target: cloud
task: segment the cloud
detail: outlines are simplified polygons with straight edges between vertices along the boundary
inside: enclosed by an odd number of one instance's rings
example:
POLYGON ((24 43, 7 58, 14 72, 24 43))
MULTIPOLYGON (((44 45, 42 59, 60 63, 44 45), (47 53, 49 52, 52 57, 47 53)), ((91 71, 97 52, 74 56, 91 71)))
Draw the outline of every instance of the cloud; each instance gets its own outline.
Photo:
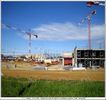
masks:
POLYGON ((95 25, 91 27, 91 32, 93 37, 104 37, 105 33, 105 25, 95 25))
MULTIPOLYGON (((57 41, 72 40, 87 40, 88 38, 88 31, 87 27, 84 27, 80 26, 67 22, 65 23, 55 23, 47 24, 43 24, 38 27, 32 29, 33 31, 33 32, 38 34, 38 40, 48 40, 57 41)), ((97 38, 104 37, 105 29, 104 25, 93 25, 91 28, 91 32, 93 40, 95 38, 97 38)), ((36 39, 33 35, 32 38, 32 40, 35 40, 36 39)), ((27 39, 28 39, 28 38, 27 34, 26 36, 23 37, 27 39)))

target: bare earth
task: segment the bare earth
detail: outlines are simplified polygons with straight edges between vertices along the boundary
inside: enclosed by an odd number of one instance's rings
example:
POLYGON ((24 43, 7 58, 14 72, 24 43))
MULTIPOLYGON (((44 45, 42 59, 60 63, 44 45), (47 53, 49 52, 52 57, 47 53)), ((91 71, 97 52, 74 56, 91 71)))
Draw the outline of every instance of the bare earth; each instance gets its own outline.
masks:
POLYGON ((16 77, 21 77, 25 78, 38 79, 53 80, 82 80, 97 81, 104 81, 105 75, 104 71, 103 70, 93 71, 35 71, 29 70, 31 71, 25 70, 9 70, 3 69, 5 70, 2 70, 3 75, 7 76, 16 77))
MULTIPOLYGON (((34 66, 29 64, 30 63, 14 63, 6 62, 2 62, 2 66, 1 71, 4 76, 19 77, 34 79, 37 80, 35 79, 39 80, 37 79, 52 80, 81 80, 96 81, 105 81, 105 70, 100 68, 101 69, 91 70, 93 69, 88 69, 85 71, 73 71, 57 70, 47 70, 49 71, 43 70, 42 71, 36 70, 32 70, 32 66, 34 66), (15 68, 14 69, 14 64, 17 64, 17 67, 15 68), (10 68, 7 68, 7 64, 8 66, 10 68)), ((58 66, 57 64, 56 66, 58 66)))

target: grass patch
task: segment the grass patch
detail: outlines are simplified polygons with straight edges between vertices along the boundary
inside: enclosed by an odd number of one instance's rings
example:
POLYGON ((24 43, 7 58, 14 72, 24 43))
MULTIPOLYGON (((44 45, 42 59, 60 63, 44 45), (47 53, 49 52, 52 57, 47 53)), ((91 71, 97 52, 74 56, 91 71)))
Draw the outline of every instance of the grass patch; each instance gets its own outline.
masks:
POLYGON ((35 80, 35 81, 19 78, 13 78, 7 77, 9 78, 2 77, 2 86, 1 90, 2 94, 2 97, 14 97, 12 96, 17 97, 15 96, 20 97, 18 96, 23 97, 104 97, 105 95, 105 83, 103 82, 84 81, 63 81, 65 80, 58 81, 42 80, 35 80))
POLYGON ((10 78, 6 77, 2 77, 1 82, 1 95, 4 97, 18 97, 20 93, 28 84, 27 80, 22 78, 14 78, 8 77, 10 78), (25 81, 26 81, 26 82, 25 83, 25 81))

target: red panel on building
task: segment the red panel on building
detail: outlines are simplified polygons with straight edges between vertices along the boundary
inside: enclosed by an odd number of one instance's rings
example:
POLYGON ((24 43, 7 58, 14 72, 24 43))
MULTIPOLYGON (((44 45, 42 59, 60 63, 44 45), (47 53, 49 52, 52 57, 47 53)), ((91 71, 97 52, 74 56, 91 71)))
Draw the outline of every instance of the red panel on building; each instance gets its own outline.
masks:
POLYGON ((67 58, 69 57, 66 58, 65 56, 64 61, 64 65, 72 65, 72 58, 67 58))

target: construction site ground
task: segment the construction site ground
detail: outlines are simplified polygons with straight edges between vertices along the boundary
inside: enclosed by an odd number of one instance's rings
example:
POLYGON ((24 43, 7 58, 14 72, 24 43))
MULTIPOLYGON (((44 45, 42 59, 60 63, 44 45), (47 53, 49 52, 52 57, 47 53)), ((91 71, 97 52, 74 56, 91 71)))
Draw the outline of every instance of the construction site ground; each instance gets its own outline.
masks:
MULTIPOLYGON (((105 81, 105 72, 104 68, 94 69, 96 70, 92 69, 88 69, 84 71, 74 71, 70 70, 72 71, 64 70, 33 70, 32 67, 34 66, 28 63, 22 62, 17 62, 19 63, 15 62, 16 63, 12 62, 2 62, 1 64, 2 68, 1 66, 1 71, 3 76, 18 77, 27 78, 37 80, 41 79, 46 80, 79 80, 84 81, 82 80, 93 81, 105 81), (17 64, 16 67, 15 69, 15 64, 17 64)), ((55 67, 57 66, 58 68, 58 65, 54 65, 55 67)), ((52 65, 51 69, 53 67, 52 65)))

